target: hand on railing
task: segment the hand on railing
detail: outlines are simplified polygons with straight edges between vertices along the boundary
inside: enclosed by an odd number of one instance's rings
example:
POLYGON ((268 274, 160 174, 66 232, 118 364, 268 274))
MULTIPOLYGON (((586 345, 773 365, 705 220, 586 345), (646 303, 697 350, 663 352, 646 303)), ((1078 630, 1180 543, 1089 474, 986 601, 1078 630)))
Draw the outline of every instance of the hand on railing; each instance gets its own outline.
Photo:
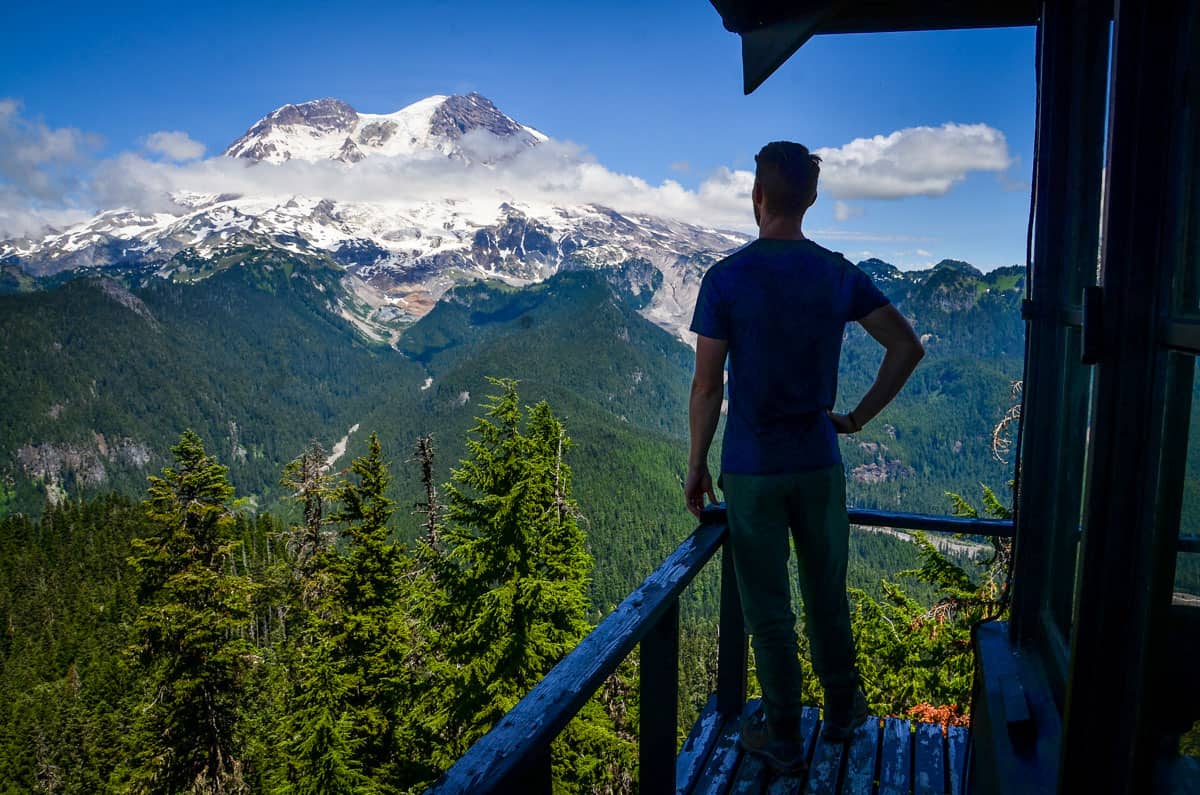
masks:
POLYGON ((695 467, 690 467, 685 487, 685 497, 687 510, 699 519, 704 508, 704 498, 706 494, 712 504, 717 503, 712 480, 706 463, 695 467))

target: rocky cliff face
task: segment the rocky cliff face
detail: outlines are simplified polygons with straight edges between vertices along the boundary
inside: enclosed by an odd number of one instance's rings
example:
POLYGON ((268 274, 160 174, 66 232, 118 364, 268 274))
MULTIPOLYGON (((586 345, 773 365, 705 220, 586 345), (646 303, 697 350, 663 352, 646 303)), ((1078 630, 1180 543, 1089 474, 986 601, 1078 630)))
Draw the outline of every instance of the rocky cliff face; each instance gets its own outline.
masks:
POLYGON ((59 443, 45 442, 23 445, 15 451, 16 464, 24 476, 44 484, 46 496, 52 504, 58 504, 66 495, 66 487, 94 488, 106 485, 109 475, 106 465, 129 469, 144 469, 154 458, 154 454, 146 443, 127 437, 106 438, 104 434, 93 432, 91 440, 75 443, 59 443))
POLYGON ((532 144, 539 140, 525 127, 504 114, 487 98, 474 92, 465 96, 449 96, 430 116, 430 129, 432 134, 454 140, 473 130, 484 130, 501 138, 518 137, 532 144))
POLYGON ((286 104, 257 122, 246 133, 227 148, 224 154, 231 157, 239 157, 257 161, 279 162, 293 158, 292 150, 287 146, 287 138, 316 138, 320 136, 350 135, 359 124, 359 114, 347 103, 331 98, 327 98, 298 104, 286 104))

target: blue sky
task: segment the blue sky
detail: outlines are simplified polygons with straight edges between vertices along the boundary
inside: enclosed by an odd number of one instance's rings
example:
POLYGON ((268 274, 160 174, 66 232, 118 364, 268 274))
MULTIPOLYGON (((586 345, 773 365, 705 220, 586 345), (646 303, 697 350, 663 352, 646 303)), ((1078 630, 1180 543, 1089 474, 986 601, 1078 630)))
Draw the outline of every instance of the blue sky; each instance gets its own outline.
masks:
POLYGON ((951 256, 985 267, 1023 262, 1034 117, 1033 29, 1016 29, 820 37, 810 42, 750 98, 741 95, 740 46, 705 0, 657 3, 361 3, 151 4, 61 4, 52 15, 32 4, 5 4, 0 25, 12 34, 0 52, 0 97, 20 100, 22 116, 53 130, 72 127, 103 139, 94 160, 138 149, 150 133, 182 130, 215 155, 259 118, 280 105, 325 96, 341 97, 362 112, 389 112, 430 94, 482 92, 510 115, 557 138, 581 144, 606 168, 657 184, 669 179, 695 190, 719 168, 747 169, 762 142, 784 138, 835 150, 857 139, 949 123, 984 126, 1003 135, 1005 165, 963 168, 945 194, 874 198, 871 190, 844 199, 839 214, 836 197, 824 193, 806 223, 811 236, 856 260, 871 254, 910 268, 951 256))

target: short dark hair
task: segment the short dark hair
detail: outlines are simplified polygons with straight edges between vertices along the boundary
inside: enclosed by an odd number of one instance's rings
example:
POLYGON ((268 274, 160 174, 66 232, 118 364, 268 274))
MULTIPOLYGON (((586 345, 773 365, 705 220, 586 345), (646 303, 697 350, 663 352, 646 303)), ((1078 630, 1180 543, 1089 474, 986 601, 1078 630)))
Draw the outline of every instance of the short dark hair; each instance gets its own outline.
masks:
POLYGON ((808 207, 816 191, 821 159, 801 144, 785 141, 777 141, 766 144, 755 157, 756 167, 756 182, 761 186, 767 206, 772 213, 783 215, 801 215, 808 207))

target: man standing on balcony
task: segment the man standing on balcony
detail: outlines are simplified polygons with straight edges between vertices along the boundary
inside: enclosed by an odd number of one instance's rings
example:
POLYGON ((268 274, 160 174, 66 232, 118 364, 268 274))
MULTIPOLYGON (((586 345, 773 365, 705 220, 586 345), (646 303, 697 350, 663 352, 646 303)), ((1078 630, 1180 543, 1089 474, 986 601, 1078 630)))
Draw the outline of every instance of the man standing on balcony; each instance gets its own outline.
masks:
POLYGON ((824 738, 847 742, 869 714, 857 677, 846 590, 848 535, 844 474, 836 434, 857 432, 895 397, 925 352, 910 325, 864 273, 840 255, 807 240, 801 230, 804 213, 816 201, 820 158, 794 142, 773 142, 758 152, 752 198, 759 238, 713 266, 703 278, 691 327, 698 336, 690 406, 691 443, 685 492, 688 510, 699 517, 706 496, 716 502, 707 457, 722 408, 726 356, 729 361, 729 398, 719 484, 727 501, 729 538, 747 630, 752 637, 764 708, 742 725, 741 742, 747 750, 765 757, 775 768, 793 772, 805 767, 804 749, 800 738, 801 672, 787 570, 789 529, 797 551, 800 586, 815 671, 825 691, 824 738), (855 408, 846 414, 833 413, 844 325, 856 320, 886 351, 875 382, 855 408))

